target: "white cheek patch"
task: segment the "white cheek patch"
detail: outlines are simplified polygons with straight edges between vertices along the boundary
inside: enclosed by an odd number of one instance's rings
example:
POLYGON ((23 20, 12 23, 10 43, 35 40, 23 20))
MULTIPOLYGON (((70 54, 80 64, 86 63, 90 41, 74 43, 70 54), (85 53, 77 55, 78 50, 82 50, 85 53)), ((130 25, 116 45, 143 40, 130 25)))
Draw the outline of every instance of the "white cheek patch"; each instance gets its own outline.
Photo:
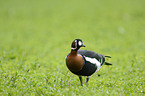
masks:
POLYGON ((82 42, 80 41, 78 43, 80 47, 82 44, 82 42))
POLYGON ((100 62, 95 58, 85 57, 86 61, 90 61, 89 62, 96 65, 97 66, 97 70, 95 71, 97 71, 102 67, 100 62))

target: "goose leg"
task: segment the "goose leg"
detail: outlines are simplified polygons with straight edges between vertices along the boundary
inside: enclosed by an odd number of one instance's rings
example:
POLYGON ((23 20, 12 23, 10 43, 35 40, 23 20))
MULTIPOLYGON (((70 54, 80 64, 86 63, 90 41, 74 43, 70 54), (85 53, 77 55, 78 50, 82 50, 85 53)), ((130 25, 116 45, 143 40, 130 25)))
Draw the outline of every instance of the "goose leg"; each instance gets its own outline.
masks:
POLYGON ((82 77, 83 76, 79 76, 79 81, 80 79, 81 86, 83 86, 82 77))
POLYGON ((87 76, 86 81, 86 85, 89 80, 90 76, 87 76))

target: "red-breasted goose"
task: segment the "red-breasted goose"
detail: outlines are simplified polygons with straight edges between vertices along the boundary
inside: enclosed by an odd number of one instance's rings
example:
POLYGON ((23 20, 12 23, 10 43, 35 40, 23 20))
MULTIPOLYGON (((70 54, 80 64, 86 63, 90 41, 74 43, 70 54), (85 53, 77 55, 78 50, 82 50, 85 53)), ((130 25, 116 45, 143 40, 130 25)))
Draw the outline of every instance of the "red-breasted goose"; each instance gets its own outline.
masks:
POLYGON ((66 64, 69 70, 73 73, 79 76, 80 81, 82 86, 83 86, 82 77, 83 76, 87 76, 86 80, 86 84, 89 80, 89 77, 94 73, 98 71, 102 66, 103 64, 108 65, 113 65, 110 63, 105 62, 105 57, 112 58, 109 56, 105 56, 101 54, 96 53, 92 51, 84 50, 78 50, 82 47, 85 47, 85 45, 84 45, 82 40, 80 39, 75 39, 72 43, 71 48, 71 52, 67 55, 66 60, 66 64))

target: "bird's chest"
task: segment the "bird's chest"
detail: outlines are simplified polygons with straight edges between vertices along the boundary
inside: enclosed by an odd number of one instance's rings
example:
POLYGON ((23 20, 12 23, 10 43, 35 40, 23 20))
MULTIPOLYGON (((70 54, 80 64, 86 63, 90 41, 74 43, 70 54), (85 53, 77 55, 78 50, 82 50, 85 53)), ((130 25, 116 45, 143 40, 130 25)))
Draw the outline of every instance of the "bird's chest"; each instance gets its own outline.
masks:
POLYGON ((77 56, 73 56, 69 55, 66 61, 67 67, 72 71, 78 71, 82 69, 83 65, 84 61, 83 63, 83 59, 82 56, 78 55, 77 56))

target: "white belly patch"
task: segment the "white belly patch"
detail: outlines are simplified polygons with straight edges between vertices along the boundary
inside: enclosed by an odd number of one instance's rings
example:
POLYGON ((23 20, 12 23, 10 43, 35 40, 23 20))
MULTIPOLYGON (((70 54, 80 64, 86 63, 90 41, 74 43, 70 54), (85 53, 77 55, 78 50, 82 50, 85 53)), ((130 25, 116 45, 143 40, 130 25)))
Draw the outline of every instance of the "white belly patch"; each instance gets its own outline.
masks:
POLYGON ((86 57, 84 56, 86 60, 87 61, 91 63, 96 65, 97 66, 97 70, 95 71, 98 71, 101 67, 101 63, 95 58, 86 57))

